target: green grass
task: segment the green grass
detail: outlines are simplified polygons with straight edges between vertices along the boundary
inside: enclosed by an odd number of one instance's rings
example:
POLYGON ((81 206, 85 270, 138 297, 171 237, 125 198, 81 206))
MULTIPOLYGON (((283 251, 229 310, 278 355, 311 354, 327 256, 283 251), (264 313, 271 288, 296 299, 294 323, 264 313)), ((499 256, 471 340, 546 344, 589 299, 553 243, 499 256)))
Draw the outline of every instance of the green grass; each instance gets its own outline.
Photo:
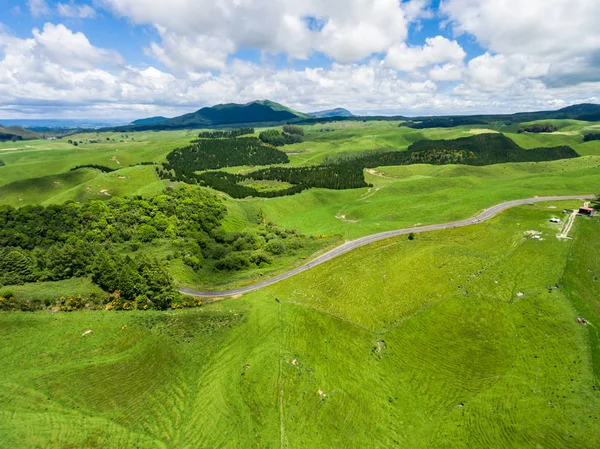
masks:
POLYGON ((147 195, 158 194, 164 190, 165 183, 159 179, 153 166, 139 166, 135 167, 125 168, 107 174, 95 169, 81 169, 60 174, 22 180, 13 182, 0 187, 0 194, 3 203, 18 207, 28 204, 59 204, 69 201, 84 201, 92 199, 107 199, 113 196, 147 195))
POLYGON ((366 174, 367 181, 373 184, 373 188, 334 191, 321 189, 312 189, 297 195, 279 198, 244 200, 254 202, 262 211, 264 218, 288 228, 297 229, 304 233, 316 235, 341 235, 348 240, 368 234, 420 224, 440 223, 468 217, 491 205, 512 199, 526 198, 534 196, 594 193, 600 188, 600 157, 589 156, 575 159, 538 163, 499 164, 487 167, 474 167, 458 165, 438 166, 423 165, 384 167, 376 168, 377 175, 366 174))
POLYGON ((258 267, 254 266, 242 271, 224 271, 215 269, 216 260, 206 260, 202 268, 196 271, 184 264, 181 259, 175 259, 169 262, 168 267, 178 285, 209 290, 220 290, 252 284, 290 270, 297 266, 304 264, 307 260, 335 247, 344 242, 338 237, 334 236, 326 238, 318 238, 307 240, 304 247, 296 250, 289 250, 284 254, 273 259, 271 264, 258 267))
POLYGON ((0 159, 4 161, 6 165, 0 168, 0 186, 14 181, 59 174, 66 172, 71 168, 78 165, 95 164, 107 166, 116 169, 143 162, 162 162, 170 151, 175 148, 186 145, 198 134, 193 131, 186 131, 164 132, 148 132, 128 134, 128 138, 121 138, 121 134, 108 133, 94 134, 83 134, 72 136, 55 141, 42 140, 0 143, 0 159), (76 147, 68 143, 69 139, 85 142, 89 139, 98 140, 100 143, 83 143, 76 147), (114 140, 107 141, 106 137, 114 140))
POLYGON ((253 188, 260 192, 265 191, 273 191, 282 190, 294 186, 291 184, 286 182, 274 180, 255 180, 249 179, 240 182, 239 184, 245 186, 253 188))
POLYGON ((0 195, 3 204, 7 204, 17 207, 29 204, 40 204, 56 196, 57 196, 99 176, 100 171, 92 169, 81 169, 75 171, 29 179, 25 179, 11 182, 0 187, 0 195))
POLYGON ((93 293, 102 293, 102 290, 89 279, 85 278, 71 278, 63 281, 45 282, 29 283, 22 285, 7 286, 0 289, 0 297, 5 296, 10 291, 18 302, 33 301, 38 301, 49 305, 53 303, 62 296, 76 295, 79 294, 86 297, 93 293))
POLYGON ((206 305, 199 309, 161 313, 157 312, 0 313, 0 428, 0 442, 7 447, 399 447, 594 448, 600 446, 600 393, 592 388, 598 383, 596 322, 600 322, 597 295, 598 246, 600 229, 598 219, 577 218, 574 241, 555 239, 557 227, 547 221, 573 202, 519 207, 476 226, 418 235, 413 242, 402 236, 359 249, 288 280, 237 299, 206 305), (539 230, 545 240, 526 239, 526 230, 539 230), (593 324, 584 327, 575 321, 581 313, 593 324))

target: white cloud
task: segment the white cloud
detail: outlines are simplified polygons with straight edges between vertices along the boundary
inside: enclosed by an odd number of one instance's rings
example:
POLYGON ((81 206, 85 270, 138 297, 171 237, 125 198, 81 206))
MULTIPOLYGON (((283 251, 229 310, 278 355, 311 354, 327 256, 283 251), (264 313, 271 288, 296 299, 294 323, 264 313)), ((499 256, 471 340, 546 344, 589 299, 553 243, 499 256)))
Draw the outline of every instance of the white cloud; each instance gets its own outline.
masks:
POLYGON ((342 62, 350 62, 360 60, 374 53, 385 52, 395 43, 404 41, 407 37, 408 25, 404 11, 400 8, 398 0, 355 0, 346 2, 348 4, 339 11, 330 10, 329 19, 317 37, 319 43, 317 48, 336 60, 342 62))
POLYGON ((74 33, 62 24, 56 25, 49 23, 45 23, 43 30, 34 29, 33 34, 37 48, 51 61, 69 67, 82 69, 91 68, 101 64, 124 64, 120 55, 114 51, 94 47, 83 33, 74 33))
MULTIPOLYGON (((214 68, 222 64, 225 59, 221 53, 225 48, 229 54, 240 48, 252 48, 272 54, 283 53, 293 58, 305 59, 316 51, 320 51, 340 62, 351 62, 361 60, 375 53, 386 52, 392 45, 404 42, 407 35, 409 21, 422 17, 427 4, 424 0, 402 3, 397 0, 286 0, 225 0, 217 2, 213 0, 173 0, 166 2, 159 0, 102 0, 103 4, 117 14, 128 18, 138 24, 151 24, 161 33, 162 42, 152 45, 150 53, 162 61, 174 62, 182 59, 174 42, 182 42, 189 49, 190 45, 201 47, 200 51, 208 53, 216 47, 214 43, 220 41, 225 43, 216 53, 217 62, 201 56, 200 61, 205 59, 209 62, 204 68, 214 68)), ((198 61, 194 66, 203 67, 198 61)))
POLYGON ((225 68, 226 61, 229 53, 234 52, 234 45, 230 40, 206 36, 198 36, 191 38, 168 32, 163 29, 159 30, 162 40, 162 45, 152 42, 149 48, 145 49, 146 54, 163 63, 165 66, 174 71, 193 71, 205 69, 212 69, 221 70, 225 68))
POLYGON ((72 2, 67 4, 59 3, 57 5, 57 11, 61 16, 73 18, 91 19, 96 17, 96 12, 94 8, 87 4, 77 5, 72 2))
POLYGON ((31 14, 36 17, 47 15, 50 13, 50 9, 47 4, 45 0, 28 0, 27 5, 29 9, 31 14))
MULTIPOLYGON (((600 59, 595 39, 599 32, 589 28, 589 20, 566 14, 573 28, 564 32, 572 40, 565 42, 553 36, 553 28, 532 23, 528 2, 524 2, 523 25, 509 8, 514 8, 513 0, 446 0, 442 5, 456 33, 470 33, 490 50, 468 61, 459 43, 439 35, 428 38, 423 46, 407 46, 406 41, 409 25, 428 15, 428 0, 414 0, 408 3, 395 0, 277 0, 96 0, 94 7, 107 6, 133 23, 151 25, 158 33, 157 41, 146 44, 145 52, 161 64, 157 67, 127 65, 116 51, 95 47, 83 33, 74 32, 62 24, 48 23, 27 38, 14 37, 0 25, 0 111, 44 112, 83 117, 141 117, 149 115, 176 115, 217 103, 240 102, 268 98, 304 111, 342 106, 359 113, 381 113, 420 114, 527 110, 558 107, 569 103, 594 100, 593 93, 600 91, 600 59), (329 68, 283 69, 270 65, 266 56, 260 65, 235 59, 236 50, 251 48, 270 54, 281 54, 300 59, 321 51, 335 60, 329 68), (521 34, 522 46, 514 43, 512 33, 521 34)), ((594 12, 584 0, 573 0, 578 14, 594 12)), ((56 12, 81 18, 80 10, 58 7, 56 12)), ((537 3, 539 18, 550 20, 549 13, 537 3)), ((63 0, 66 6, 76 8, 76 3, 63 0)))
POLYGON ((579 54, 600 49, 600 28, 597 21, 600 16, 600 2, 593 0, 444 0, 440 10, 449 17, 456 31, 460 33, 466 32, 475 36, 480 44, 496 53, 512 54, 516 53, 541 56, 559 56, 579 54))
POLYGON ((463 74, 463 67, 452 63, 448 63, 441 66, 436 66, 430 70, 428 74, 430 78, 434 81, 457 81, 461 79, 463 74))
POLYGON ((400 71, 411 72, 421 68, 430 66, 435 64, 446 63, 461 64, 466 55, 465 51, 462 48, 456 41, 451 41, 442 36, 437 36, 426 39, 426 44, 421 47, 409 47, 405 44, 399 44, 391 47, 384 62, 388 65, 395 68, 400 71))
MULTIPOLYGON (((486 69, 492 77, 502 71, 517 79, 541 78, 552 84, 574 85, 589 81, 600 81, 600 28, 597 23, 600 16, 600 1, 593 0, 444 0, 440 9, 449 19, 456 34, 468 33, 474 36, 479 44, 496 56, 486 56, 482 59, 474 60, 472 77, 482 85, 487 84, 481 78, 481 73, 486 69), (506 64, 512 64, 520 70, 508 67, 499 67, 506 64)), ((508 84, 508 80, 496 79, 497 84, 508 84)))

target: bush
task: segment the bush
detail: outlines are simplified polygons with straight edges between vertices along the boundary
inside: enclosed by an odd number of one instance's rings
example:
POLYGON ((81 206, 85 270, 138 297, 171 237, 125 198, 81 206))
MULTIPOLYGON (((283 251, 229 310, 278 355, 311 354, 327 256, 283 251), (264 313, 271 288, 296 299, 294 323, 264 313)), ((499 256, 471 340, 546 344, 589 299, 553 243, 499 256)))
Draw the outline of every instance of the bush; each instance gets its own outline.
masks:
POLYGON ((522 133, 526 132, 531 133, 549 133, 557 131, 559 129, 555 125, 551 124, 532 124, 534 125, 524 126, 519 129, 518 133, 522 133))
POLYGON ((286 252, 287 248, 285 243, 283 241, 279 240, 270 240, 265 246, 265 250, 270 253, 274 255, 280 255, 286 252))
POLYGON ((249 258, 246 255, 238 253, 230 253, 222 259, 217 262, 215 266, 219 270, 234 271, 238 271, 249 267, 251 263, 249 258))
POLYGON ((250 259, 251 263, 255 264, 258 268, 259 267, 266 265, 270 265, 272 262, 272 258, 267 253, 263 251, 259 251, 251 256, 250 259))
POLYGON ((292 125, 283 125, 283 130, 285 133, 298 135, 303 136, 304 136, 304 129, 300 127, 292 125))
POLYGON ((297 134, 291 134, 283 133, 277 130, 267 130, 259 133, 259 139, 263 142, 275 146, 285 146, 283 145, 298 143, 302 141, 302 137, 297 134))
POLYGON ((156 238, 157 238, 159 234, 157 230, 153 226, 146 224, 144 224, 139 227, 137 234, 139 239, 144 242, 150 242, 156 238))

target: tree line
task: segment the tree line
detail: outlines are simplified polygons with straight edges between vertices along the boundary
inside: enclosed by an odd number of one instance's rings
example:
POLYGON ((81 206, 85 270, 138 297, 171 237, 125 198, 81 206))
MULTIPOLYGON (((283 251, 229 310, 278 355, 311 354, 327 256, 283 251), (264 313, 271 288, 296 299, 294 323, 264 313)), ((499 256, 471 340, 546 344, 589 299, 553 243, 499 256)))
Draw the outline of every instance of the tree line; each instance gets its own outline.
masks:
MULTIPOLYGON (((87 164, 83 165, 77 165, 69 170, 71 171, 75 171, 80 169, 89 168, 98 170, 107 173, 113 172, 116 170, 106 166, 95 164, 87 164)), ((149 164, 153 165, 155 164, 151 163, 149 164)))
MULTIPOLYGON (((295 194, 310 188, 345 189, 369 187, 364 178, 363 169, 384 166, 419 164, 443 165, 448 164, 486 165, 510 162, 536 162, 578 157, 577 153, 571 148, 567 146, 548 148, 523 149, 512 140, 500 133, 488 133, 450 140, 424 140, 413 143, 406 151, 384 151, 350 152, 330 157, 326 157, 322 165, 307 167, 286 167, 274 166, 243 174, 234 174, 218 171, 211 171, 196 173, 185 169, 186 164, 168 165, 156 168, 159 176, 170 180, 203 185, 225 192, 235 198, 256 197, 275 197, 295 194), (249 180, 274 180, 288 183, 293 185, 279 190, 261 191, 240 183, 249 180)), ((198 166, 188 162, 187 166, 194 168, 198 166)))
POLYGON ((584 142, 587 142, 596 140, 600 140, 600 133, 596 132, 589 132, 591 133, 586 133, 584 136, 584 142))
POLYGON ((288 163, 289 159, 285 153, 266 145, 255 137, 247 137, 243 138, 196 141, 189 146, 175 150, 167 155, 167 162, 163 164, 164 170, 171 170, 175 172, 189 174, 199 171, 226 167, 250 165, 266 165, 288 163))
POLYGON ((558 131, 558 127, 552 124, 547 123, 543 124, 537 123, 532 125, 522 126, 518 131, 518 133, 549 133, 558 131))
POLYGON ((94 283, 111 295, 115 307, 154 308, 163 309, 181 301, 167 267, 170 261, 178 259, 193 270, 208 269, 231 271, 267 266, 280 256, 301 249, 311 238, 266 222, 241 232, 226 232, 221 226, 227 210, 217 196, 204 189, 183 186, 179 188, 167 188, 163 194, 152 197, 113 198, 107 201, 94 200, 80 204, 72 202, 61 205, 12 207, 0 204, 0 286, 42 281, 56 281, 77 277, 90 277, 94 283), (158 244, 169 244, 170 252, 156 259, 145 256, 145 251, 158 244))
POLYGON ((263 142, 270 145, 277 146, 281 146, 298 143, 302 142, 302 135, 297 133, 291 134, 273 129, 263 131, 259 135, 259 139, 263 142))
POLYGON ((198 183, 224 192, 235 198, 256 197, 264 197, 269 198, 296 194, 310 188, 324 188, 337 190, 367 187, 371 186, 365 181, 362 167, 354 165, 343 164, 341 165, 302 167, 271 167, 259 170, 246 174, 233 174, 219 171, 205 172, 194 176, 194 183, 198 183), (252 187, 238 184, 247 180, 271 180, 289 183, 293 186, 278 190, 260 191, 252 187))
POLYGON ((236 138, 243 135, 254 134, 256 129, 252 128, 240 128, 238 129, 229 130, 221 131, 208 131, 200 132, 198 136, 199 139, 227 139, 236 138))

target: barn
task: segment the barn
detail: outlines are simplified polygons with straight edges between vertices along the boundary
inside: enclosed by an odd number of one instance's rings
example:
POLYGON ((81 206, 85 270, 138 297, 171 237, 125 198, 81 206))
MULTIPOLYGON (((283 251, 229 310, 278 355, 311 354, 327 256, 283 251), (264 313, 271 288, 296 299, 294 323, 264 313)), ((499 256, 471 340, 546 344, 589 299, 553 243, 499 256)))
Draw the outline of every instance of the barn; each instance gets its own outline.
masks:
POLYGON ((592 208, 588 207, 580 207, 579 210, 579 214, 588 216, 592 216, 596 215, 596 210, 592 208))

